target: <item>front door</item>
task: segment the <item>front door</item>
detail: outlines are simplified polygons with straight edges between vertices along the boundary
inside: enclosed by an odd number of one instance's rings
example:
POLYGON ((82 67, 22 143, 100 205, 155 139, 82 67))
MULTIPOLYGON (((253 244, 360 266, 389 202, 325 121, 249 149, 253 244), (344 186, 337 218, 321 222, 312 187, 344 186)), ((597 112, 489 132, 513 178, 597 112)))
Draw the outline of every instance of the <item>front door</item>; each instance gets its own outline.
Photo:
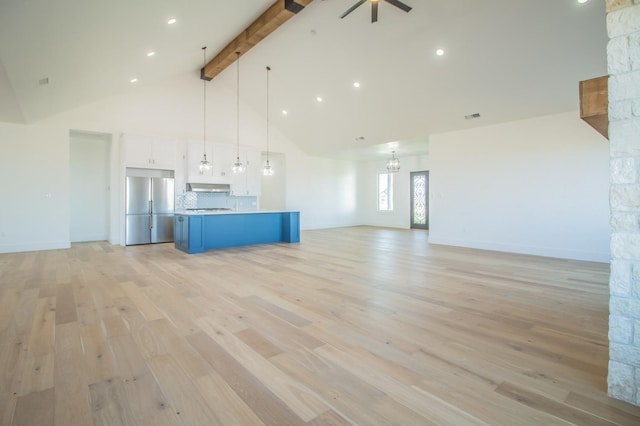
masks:
POLYGON ((420 229, 428 229, 429 210, 428 205, 429 171, 421 171, 419 172, 411 172, 410 177, 411 181, 410 186, 410 190, 411 206, 410 211, 411 215, 410 222, 410 227, 420 229))

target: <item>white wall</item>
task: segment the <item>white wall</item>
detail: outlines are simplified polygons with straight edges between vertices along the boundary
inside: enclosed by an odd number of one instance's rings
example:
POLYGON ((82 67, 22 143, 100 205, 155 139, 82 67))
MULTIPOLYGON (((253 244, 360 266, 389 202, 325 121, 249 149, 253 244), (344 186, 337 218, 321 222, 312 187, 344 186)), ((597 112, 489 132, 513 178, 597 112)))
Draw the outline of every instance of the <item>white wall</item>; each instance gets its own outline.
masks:
POLYGON ((315 229, 348 226, 359 225, 357 214, 357 181, 356 164, 353 162, 306 156, 294 150, 290 150, 287 156, 287 209, 301 211, 301 229, 315 229))
POLYGON ((0 123, 0 194, 2 206, 0 210, 0 252, 13 252, 65 248, 69 247, 69 129, 50 126, 26 125, 0 123))
MULTIPOLYGON (((123 133, 145 134, 183 141, 202 138, 202 82, 194 75, 174 79, 160 84, 133 88, 130 92, 51 117, 32 126, 0 123, 0 172, 3 201, 2 218, 5 224, 17 223, 26 226, 0 225, 0 249, 9 252, 14 251, 66 247, 70 246, 69 209, 69 130, 112 134, 110 243, 121 244, 124 220, 119 208, 124 192, 123 170, 120 164, 120 148, 119 135, 123 133), (16 177, 24 175, 28 182, 21 185, 24 190, 18 188, 16 177), (53 195, 45 202, 39 198, 44 193, 53 195), (27 219, 37 224, 26 227, 27 219), (12 200, 5 207, 4 199, 12 200), (28 212, 22 211, 22 206, 29 208, 28 212), (52 208, 41 208, 46 204, 52 208), (39 177, 31 182, 33 176, 39 177)), ((289 140, 272 125, 271 132, 271 150, 286 155, 286 209, 300 211, 302 229, 333 227, 356 224, 356 192, 355 165, 351 162, 313 157, 299 150, 293 141, 289 140)), ((214 80, 208 88, 207 140, 235 144, 235 93, 214 80)), ((241 146, 262 150, 266 150, 266 123, 263 116, 241 103, 241 146)))
POLYGON ((435 243, 548 256, 608 262, 610 258, 609 247, 608 164, 608 141, 580 120, 577 111, 480 128, 430 136, 430 242, 435 243))
POLYGON ((427 154, 418 156, 398 157, 400 161, 400 171, 394 174, 393 197, 394 210, 390 212, 381 212, 377 210, 378 177, 379 173, 386 173, 386 160, 360 162, 358 166, 358 184, 359 218, 362 224, 373 226, 389 227, 410 229, 410 172, 429 170, 429 158, 427 154))
MULTIPOLYGON (((376 212, 376 177, 384 162, 358 163, 308 156, 273 126, 271 136, 271 149, 286 155, 286 209, 301 211, 302 229, 325 228, 363 224, 404 228, 409 227, 409 171, 429 169, 430 173, 430 242, 579 259, 605 261, 609 260, 608 143, 577 118, 577 112, 563 114, 432 136, 428 156, 401 158, 401 172, 396 176, 395 199, 396 212, 382 216, 376 212)), ((141 87, 136 91, 68 112, 31 126, 0 123, 0 187, 4 206, 0 211, 0 251, 14 251, 69 247, 69 129, 116 134, 111 150, 111 242, 119 244, 123 219, 116 209, 124 186, 119 176, 119 147, 117 134, 131 132, 181 139, 201 137, 201 86, 197 78, 193 81, 173 81, 152 87, 141 87)), ((207 127, 211 130, 210 140, 233 143, 233 111, 234 95, 219 87, 208 110, 213 112, 207 127)), ((242 106, 243 145, 262 150, 266 148, 266 127, 261 115, 242 106)))

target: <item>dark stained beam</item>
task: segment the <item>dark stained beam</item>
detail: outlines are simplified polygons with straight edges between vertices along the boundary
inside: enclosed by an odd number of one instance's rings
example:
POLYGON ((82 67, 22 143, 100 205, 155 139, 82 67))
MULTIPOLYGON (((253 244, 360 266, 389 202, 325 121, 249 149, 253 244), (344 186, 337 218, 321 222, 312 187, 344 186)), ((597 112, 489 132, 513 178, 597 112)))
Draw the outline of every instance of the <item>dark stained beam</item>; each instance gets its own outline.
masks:
POLYGON ((608 112, 608 75, 579 82, 580 110, 580 117, 603 136, 608 139, 608 129, 609 125, 608 112))
POLYGON ((235 61, 237 57, 236 52, 240 52, 241 55, 245 53, 274 31, 292 17, 314 0, 277 0, 277 1, 215 56, 201 71, 201 78, 209 81, 216 76, 235 61))

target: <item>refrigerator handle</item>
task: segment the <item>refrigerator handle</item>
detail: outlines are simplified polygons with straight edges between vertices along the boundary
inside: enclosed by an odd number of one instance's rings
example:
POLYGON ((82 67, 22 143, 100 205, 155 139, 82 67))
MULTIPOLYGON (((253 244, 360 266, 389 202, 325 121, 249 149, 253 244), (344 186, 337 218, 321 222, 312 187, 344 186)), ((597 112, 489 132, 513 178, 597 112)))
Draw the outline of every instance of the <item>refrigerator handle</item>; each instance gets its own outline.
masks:
POLYGON ((153 227, 153 201, 151 200, 149 200, 149 228, 152 229, 153 227))

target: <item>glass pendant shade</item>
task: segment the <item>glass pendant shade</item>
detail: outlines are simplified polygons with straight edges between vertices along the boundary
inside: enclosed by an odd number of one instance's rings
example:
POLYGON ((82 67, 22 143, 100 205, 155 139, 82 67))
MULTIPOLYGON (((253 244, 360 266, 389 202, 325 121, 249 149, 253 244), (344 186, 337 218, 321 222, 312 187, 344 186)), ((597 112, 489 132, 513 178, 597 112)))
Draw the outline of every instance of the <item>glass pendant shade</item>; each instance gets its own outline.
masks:
POLYGON ((233 166, 232 169, 233 173, 241 173, 244 171, 244 167, 242 163, 240 161, 239 157, 237 157, 236 161, 233 166))
POLYGON ((211 170, 212 166, 210 162, 208 161, 206 157, 206 153, 203 154, 203 159, 200 163, 199 168, 200 174, 202 174, 207 171, 211 170))
POLYGON ((273 176, 274 172, 274 171, 271 165, 270 164, 268 158, 263 168, 263 176, 273 176))
POLYGON ((400 169, 400 163, 399 159, 395 158, 395 151, 393 151, 392 154, 392 158, 386 161, 386 167, 389 173, 395 173, 399 171, 400 169))

